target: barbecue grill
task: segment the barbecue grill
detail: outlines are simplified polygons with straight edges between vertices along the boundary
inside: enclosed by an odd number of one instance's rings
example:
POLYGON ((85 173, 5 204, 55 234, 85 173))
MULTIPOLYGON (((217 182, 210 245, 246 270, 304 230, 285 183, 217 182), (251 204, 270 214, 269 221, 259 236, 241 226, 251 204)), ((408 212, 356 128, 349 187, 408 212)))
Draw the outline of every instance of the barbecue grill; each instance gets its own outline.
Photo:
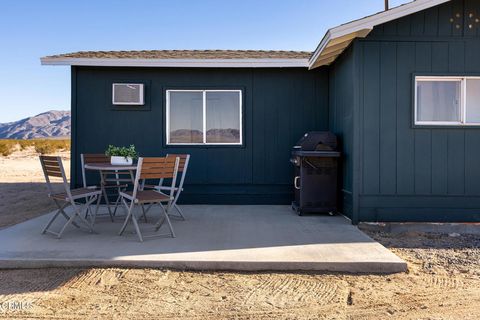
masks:
POLYGON ((338 149, 336 136, 330 132, 308 132, 301 138, 293 148, 292 152, 292 156, 290 160, 294 166, 294 181, 295 199, 292 203, 292 207, 300 216, 304 213, 322 212, 332 214, 337 212, 337 180, 338 164, 341 154, 338 149))

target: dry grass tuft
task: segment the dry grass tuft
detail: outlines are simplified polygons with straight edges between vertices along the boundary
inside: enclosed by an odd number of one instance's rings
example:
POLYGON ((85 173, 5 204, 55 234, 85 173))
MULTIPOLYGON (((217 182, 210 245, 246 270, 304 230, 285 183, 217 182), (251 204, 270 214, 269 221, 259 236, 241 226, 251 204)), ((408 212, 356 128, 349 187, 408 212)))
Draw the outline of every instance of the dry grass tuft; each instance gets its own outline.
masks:
POLYGON ((8 156, 18 149, 22 150, 22 151, 32 146, 37 154, 51 154, 60 151, 70 151, 70 139, 62 139, 58 140, 50 139, 42 139, 22 140, 4 139, 0 141, 0 155, 4 156, 8 156))

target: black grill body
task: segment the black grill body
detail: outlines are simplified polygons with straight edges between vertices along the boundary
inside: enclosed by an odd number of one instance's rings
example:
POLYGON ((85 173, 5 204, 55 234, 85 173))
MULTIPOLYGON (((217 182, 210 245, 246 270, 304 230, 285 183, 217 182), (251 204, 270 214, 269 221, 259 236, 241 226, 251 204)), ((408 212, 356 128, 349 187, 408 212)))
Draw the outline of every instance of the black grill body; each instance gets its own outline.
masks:
POLYGON ((292 207, 298 214, 318 212, 319 213, 333 213, 337 212, 337 195, 338 167, 341 154, 338 150, 336 136, 330 132, 309 132, 302 137, 293 148, 291 160, 294 166, 294 181, 295 199, 292 203, 292 207))

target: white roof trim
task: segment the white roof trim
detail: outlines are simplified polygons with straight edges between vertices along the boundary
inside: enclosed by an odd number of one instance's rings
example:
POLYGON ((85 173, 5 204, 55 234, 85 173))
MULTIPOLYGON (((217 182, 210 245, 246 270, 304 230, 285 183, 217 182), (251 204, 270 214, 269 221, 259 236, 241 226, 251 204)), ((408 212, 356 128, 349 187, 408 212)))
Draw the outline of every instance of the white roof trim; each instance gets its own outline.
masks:
POLYGON ((450 1, 452 0, 418 0, 372 15, 328 30, 315 51, 309 61, 309 70, 323 65, 327 65, 334 61, 330 61, 331 59, 322 59, 322 54, 328 46, 337 45, 340 43, 345 43, 344 47, 336 57, 338 57, 354 38, 361 37, 365 37, 375 26, 427 9, 450 1), (334 43, 333 40, 345 37, 346 40, 334 43), (327 64, 321 61, 329 61, 327 64))
POLYGON ((308 59, 255 59, 138 59, 116 58, 83 58, 45 57, 41 59, 41 65, 60 65, 83 66, 103 66, 140 67, 201 67, 232 68, 267 68, 290 67, 308 67, 308 59))

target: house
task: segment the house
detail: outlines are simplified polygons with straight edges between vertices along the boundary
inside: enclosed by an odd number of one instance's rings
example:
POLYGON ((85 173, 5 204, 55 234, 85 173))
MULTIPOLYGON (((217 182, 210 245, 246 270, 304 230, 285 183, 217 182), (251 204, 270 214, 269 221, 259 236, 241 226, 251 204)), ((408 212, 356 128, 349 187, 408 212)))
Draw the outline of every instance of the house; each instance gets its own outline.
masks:
POLYGON ((291 148, 304 133, 310 131, 330 130, 339 136, 343 155, 341 181, 341 211, 355 223, 362 221, 480 221, 480 20, 480 0, 419 0, 328 30, 314 52, 264 51, 169 51, 79 52, 42 58, 42 64, 72 66, 72 175, 74 183, 80 181, 79 154, 85 152, 102 152, 108 144, 135 144, 144 156, 166 153, 190 153, 193 157, 183 201, 193 203, 286 204, 292 199, 292 169, 289 160, 291 148), (114 84, 129 86, 131 90, 145 92, 141 105, 117 105, 113 99, 114 84))

